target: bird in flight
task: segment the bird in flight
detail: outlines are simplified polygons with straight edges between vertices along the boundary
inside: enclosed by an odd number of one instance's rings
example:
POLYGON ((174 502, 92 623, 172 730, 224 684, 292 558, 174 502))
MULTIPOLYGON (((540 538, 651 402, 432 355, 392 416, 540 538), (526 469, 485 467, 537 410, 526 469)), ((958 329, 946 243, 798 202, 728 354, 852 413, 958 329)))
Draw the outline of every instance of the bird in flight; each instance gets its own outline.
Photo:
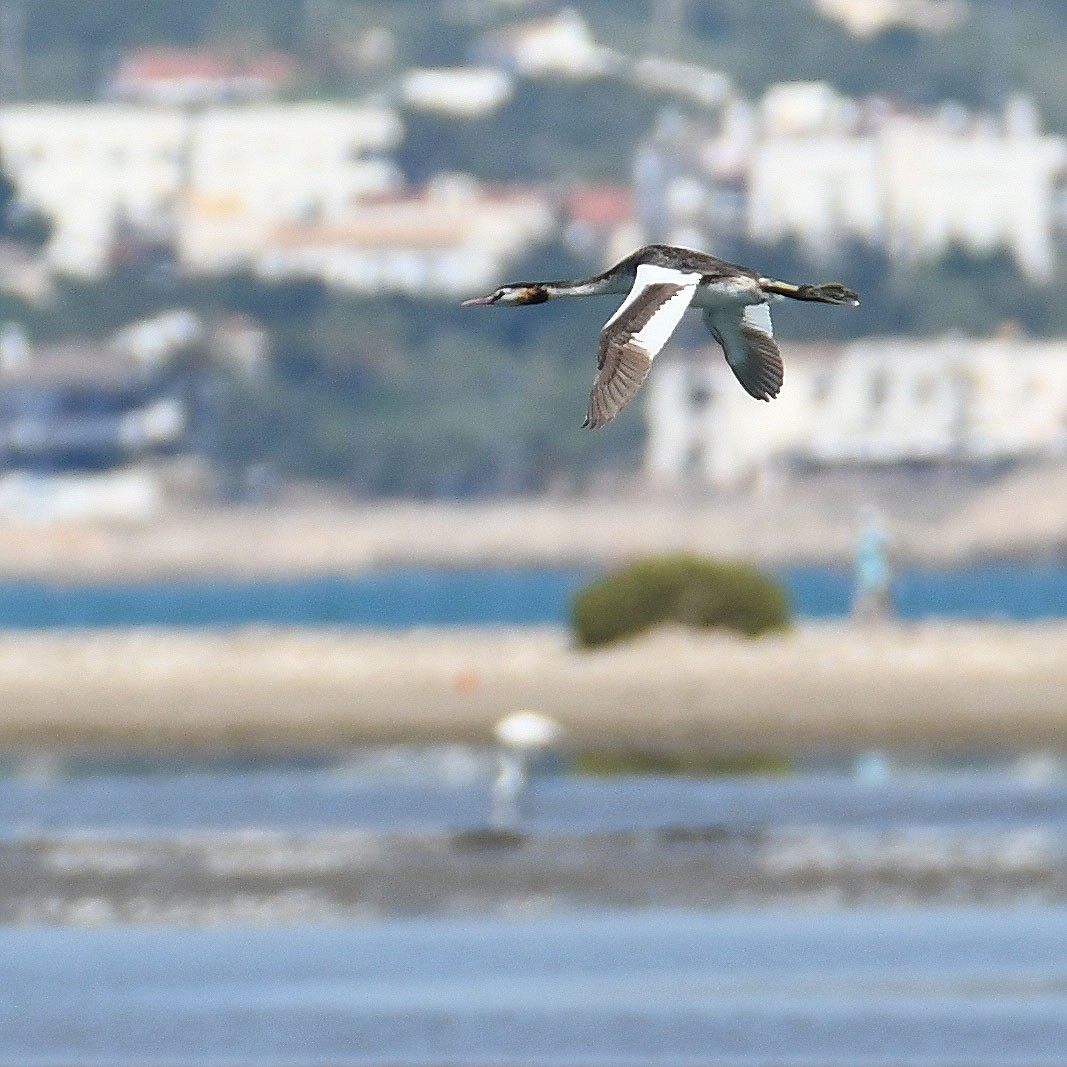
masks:
POLYGON ((859 295, 839 283, 799 285, 771 278, 700 251, 666 244, 652 244, 642 247, 606 271, 586 279, 504 284, 487 296, 465 300, 462 306, 539 304, 554 298, 622 294, 626 298, 600 331, 597 367, 583 427, 594 428, 607 424, 633 397, 649 372, 653 359, 662 350, 690 306, 702 309, 704 321, 743 388, 754 398, 769 401, 778 395, 784 379, 783 363, 773 335, 768 301, 783 298, 850 306, 859 305, 859 295))

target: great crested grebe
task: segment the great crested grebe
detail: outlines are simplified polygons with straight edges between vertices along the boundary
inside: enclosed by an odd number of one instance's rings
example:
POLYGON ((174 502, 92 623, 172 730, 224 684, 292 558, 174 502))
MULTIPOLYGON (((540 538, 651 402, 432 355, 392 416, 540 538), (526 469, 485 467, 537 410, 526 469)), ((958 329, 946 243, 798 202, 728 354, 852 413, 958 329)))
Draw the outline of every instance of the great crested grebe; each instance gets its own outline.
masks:
POLYGON ((767 402, 779 394, 784 378, 783 362, 773 336, 768 300, 784 298, 852 306, 860 304, 858 294, 840 284, 799 285, 777 280, 696 250, 664 244, 645 245, 603 273, 587 279, 513 283, 501 286, 488 296, 466 300, 462 306, 539 304, 553 298, 621 294, 628 294, 600 332, 597 368, 583 427, 596 428, 610 421, 633 397, 649 372, 653 358, 661 351, 690 305, 702 309, 704 321, 721 348, 738 381, 751 396, 767 402))

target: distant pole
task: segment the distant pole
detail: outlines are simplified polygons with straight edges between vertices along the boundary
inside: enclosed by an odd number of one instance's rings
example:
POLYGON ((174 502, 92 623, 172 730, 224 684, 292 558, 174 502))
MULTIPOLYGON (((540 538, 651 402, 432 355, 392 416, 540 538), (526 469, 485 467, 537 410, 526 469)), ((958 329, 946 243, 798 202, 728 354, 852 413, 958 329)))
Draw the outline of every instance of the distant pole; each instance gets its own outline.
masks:
POLYGON ((24 66, 26 10, 25 0, 4 0, 0 5, 0 101, 9 102, 18 99, 22 96, 24 84, 24 66))

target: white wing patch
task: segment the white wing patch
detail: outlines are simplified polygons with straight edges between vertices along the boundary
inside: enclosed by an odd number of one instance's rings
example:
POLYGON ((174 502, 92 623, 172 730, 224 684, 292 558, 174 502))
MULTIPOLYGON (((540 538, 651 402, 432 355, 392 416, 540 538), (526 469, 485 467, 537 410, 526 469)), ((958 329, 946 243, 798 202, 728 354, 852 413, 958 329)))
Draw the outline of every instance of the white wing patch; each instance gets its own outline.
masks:
POLYGON ((599 342, 598 369, 591 392, 585 426, 595 428, 611 420, 634 396, 647 375, 654 357, 661 351, 690 305, 700 280, 700 275, 644 264, 636 269, 634 285, 620 307, 602 329, 599 342))
POLYGON ((608 331, 650 285, 667 284, 680 287, 679 291, 659 306, 644 325, 631 334, 632 340, 652 357, 660 352, 674 331, 691 302, 700 278, 699 274, 682 272, 649 264, 640 264, 636 271, 634 285, 624 301, 604 326, 604 331, 608 331))
POLYGON ((712 332, 722 347, 727 361, 736 373, 744 368, 748 358, 748 345, 743 335, 741 327, 745 319, 744 313, 740 314, 735 310, 725 310, 705 313, 705 318, 712 332))
POLYGON ((769 304, 765 302, 746 305, 743 312, 744 317, 748 324, 770 337, 773 337, 773 329, 769 304))

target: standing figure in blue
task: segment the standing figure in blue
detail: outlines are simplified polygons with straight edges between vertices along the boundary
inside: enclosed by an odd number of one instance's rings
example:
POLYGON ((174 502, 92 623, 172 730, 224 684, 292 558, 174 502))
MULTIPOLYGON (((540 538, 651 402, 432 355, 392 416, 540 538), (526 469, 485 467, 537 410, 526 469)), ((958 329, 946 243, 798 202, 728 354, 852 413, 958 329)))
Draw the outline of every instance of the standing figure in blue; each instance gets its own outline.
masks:
POLYGON ((861 525, 854 552, 854 591, 851 615, 858 621, 871 622, 885 620, 891 615, 891 570, 888 557, 888 537, 878 511, 872 507, 866 507, 861 512, 861 525))

